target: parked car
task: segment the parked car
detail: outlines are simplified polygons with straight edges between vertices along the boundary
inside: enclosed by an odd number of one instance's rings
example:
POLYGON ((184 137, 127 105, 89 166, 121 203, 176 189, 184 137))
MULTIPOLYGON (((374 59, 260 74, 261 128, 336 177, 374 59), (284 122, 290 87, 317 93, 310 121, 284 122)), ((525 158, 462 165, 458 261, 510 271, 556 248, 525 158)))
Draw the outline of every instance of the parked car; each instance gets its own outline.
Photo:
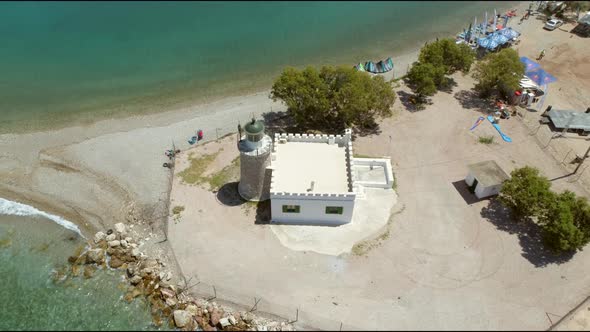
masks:
POLYGON ((545 23, 544 28, 551 31, 554 30, 562 25, 563 25, 563 21, 556 19, 550 19, 545 23))

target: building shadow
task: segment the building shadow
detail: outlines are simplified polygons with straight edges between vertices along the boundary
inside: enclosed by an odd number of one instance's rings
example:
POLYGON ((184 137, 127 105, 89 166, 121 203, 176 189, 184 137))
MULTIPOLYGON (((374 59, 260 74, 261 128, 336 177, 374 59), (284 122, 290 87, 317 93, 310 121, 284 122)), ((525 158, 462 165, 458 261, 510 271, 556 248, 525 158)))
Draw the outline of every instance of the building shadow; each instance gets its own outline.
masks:
POLYGON ((461 179, 461 180, 453 182, 452 183, 453 186, 465 201, 468 205, 470 205, 487 199, 479 199, 475 194, 470 191, 468 186, 464 179, 461 179))
POLYGON ((228 206, 238 206, 247 202, 239 195, 238 190, 238 182, 231 182, 225 184, 217 191, 216 196, 217 200, 222 204, 228 206))
POLYGON ((568 261, 574 256, 575 252, 571 252, 556 254, 545 246, 542 239, 542 230, 540 226, 531 221, 524 221, 518 222, 512 219, 510 211, 506 208, 496 199, 492 199, 488 205, 481 210, 481 216, 489 221, 498 229, 517 236, 522 249, 522 256, 537 268, 545 267, 550 264, 562 264, 568 261))
POLYGON ((270 199, 256 203, 256 207, 255 224, 258 225, 265 225, 270 224, 271 218, 271 203, 270 199))

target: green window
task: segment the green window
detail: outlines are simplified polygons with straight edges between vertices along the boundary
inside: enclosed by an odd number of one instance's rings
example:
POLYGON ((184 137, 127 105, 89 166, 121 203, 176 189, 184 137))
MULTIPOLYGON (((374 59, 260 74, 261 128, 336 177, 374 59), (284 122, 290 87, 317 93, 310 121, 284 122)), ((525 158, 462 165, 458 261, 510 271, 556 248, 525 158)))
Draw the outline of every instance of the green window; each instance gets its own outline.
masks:
POLYGON ((328 214, 343 214, 343 207, 329 206, 327 206, 325 210, 325 213, 328 214))
POLYGON ((298 205, 283 205, 282 208, 283 213, 299 213, 300 211, 300 206, 298 205))

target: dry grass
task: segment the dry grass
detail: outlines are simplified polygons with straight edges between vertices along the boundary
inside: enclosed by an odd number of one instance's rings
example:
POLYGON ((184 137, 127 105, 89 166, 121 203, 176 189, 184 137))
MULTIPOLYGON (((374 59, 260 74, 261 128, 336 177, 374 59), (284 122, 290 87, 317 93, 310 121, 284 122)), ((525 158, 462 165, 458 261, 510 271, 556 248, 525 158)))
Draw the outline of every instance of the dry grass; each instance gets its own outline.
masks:
POLYGON ((218 156, 219 152, 215 152, 217 153, 211 154, 203 155, 199 157, 195 158, 193 153, 189 155, 190 166, 178 174, 186 184, 203 184, 207 182, 207 177, 202 176, 207 169, 213 162, 217 156, 218 156))
POLYGON ((240 160, 237 156, 230 164, 218 172, 213 174, 206 178, 211 190, 217 191, 225 184, 238 179, 240 170, 240 160))
POLYGON ((494 137, 492 136, 482 136, 478 138, 478 142, 484 144, 492 144, 494 140, 494 137))

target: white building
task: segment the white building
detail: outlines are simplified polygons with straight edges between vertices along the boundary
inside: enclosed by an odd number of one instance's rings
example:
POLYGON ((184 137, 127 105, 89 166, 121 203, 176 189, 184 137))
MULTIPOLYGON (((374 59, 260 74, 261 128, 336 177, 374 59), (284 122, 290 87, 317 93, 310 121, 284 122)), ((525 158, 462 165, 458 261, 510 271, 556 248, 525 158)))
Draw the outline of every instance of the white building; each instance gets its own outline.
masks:
POLYGON ((503 183, 511 177, 494 161, 490 160, 489 161, 485 161, 474 164, 468 165, 469 172, 465 180, 466 183, 469 187, 470 191, 474 193, 479 199, 499 194, 503 183))
POLYGON ((272 170, 270 183, 271 219, 273 223, 280 223, 314 225, 329 225, 334 226, 349 223, 352 218, 356 200, 364 198, 363 187, 391 188, 393 184, 393 176, 389 159, 354 158, 351 139, 351 130, 347 129, 343 135, 276 134, 274 138, 270 169, 272 170), (364 178, 357 178, 361 173, 364 178))

